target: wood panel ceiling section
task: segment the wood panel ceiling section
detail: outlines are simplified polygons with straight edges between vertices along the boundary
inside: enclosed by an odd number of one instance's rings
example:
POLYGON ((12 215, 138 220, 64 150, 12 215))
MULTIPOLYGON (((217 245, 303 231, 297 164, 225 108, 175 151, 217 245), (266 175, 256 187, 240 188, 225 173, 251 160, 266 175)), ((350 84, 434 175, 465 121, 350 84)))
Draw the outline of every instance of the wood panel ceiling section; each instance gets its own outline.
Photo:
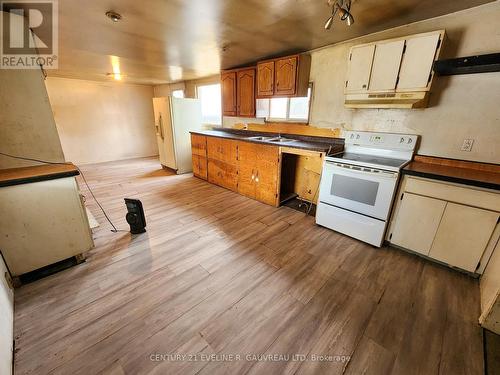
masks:
POLYGON ((133 0, 85 0, 65 0, 59 2, 59 69, 48 73, 52 76, 105 80, 110 78, 105 75, 113 71, 112 62, 119 63, 125 81, 154 84, 194 79, 218 73, 222 69, 243 65, 263 58, 291 52, 304 51, 393 27, 441 15, 486 3, 492 0, 448 0, 444 1, 426 0, 358 0, 353 2, 352 11, 356 21, 350 28, 336 19, 332 30, 327 31, 322 27, 330 11, 325 0, 151 0, 144 2, 133 0), (122 14, 122 21, 115 23, 104 15, 109 9, 122 14))

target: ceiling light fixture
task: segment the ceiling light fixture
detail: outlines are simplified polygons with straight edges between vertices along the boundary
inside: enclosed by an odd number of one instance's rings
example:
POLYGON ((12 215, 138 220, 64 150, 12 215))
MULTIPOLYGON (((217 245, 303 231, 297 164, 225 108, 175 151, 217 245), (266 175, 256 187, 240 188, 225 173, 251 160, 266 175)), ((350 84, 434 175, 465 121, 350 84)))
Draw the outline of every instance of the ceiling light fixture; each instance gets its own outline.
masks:
POLYGON ((119 13, 113 11, 109 11, 104 14, 114 22, 116 22, 120 21, 122 17, 119 13))
POLYGON ((328 0, 327 2, 328 6, 332 7, 332 12, 330 16, 326 21, 324 27, 327 30, 331 29, 333 22, 335 16, 338 12, 341 20, 346 22, 347 25, 350 26, 354 23, 354 18, 351 13, 351 6, 352 0, 328 0))

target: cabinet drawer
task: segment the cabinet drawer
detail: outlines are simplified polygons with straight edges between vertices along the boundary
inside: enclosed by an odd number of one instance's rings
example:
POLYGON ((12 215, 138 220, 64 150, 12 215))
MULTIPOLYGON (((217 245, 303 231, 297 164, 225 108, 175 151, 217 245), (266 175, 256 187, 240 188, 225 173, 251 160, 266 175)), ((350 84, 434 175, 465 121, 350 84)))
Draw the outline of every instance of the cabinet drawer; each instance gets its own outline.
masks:
POLYGON ((238 191, 238 181, 237 166, 218 160, 208 159, 208 181, 215 184, 226 188, 234 191, 238 191))
POLYGON ((500 212, 500 194, 485 191, 477 190, 473 188, 463 187, 441 183, 419 178, 407 177, 405 188, 406 192, 427 196, 448 201, 495 211, 500 212))
POLYGON ((209 159, 221 161, 231 164, 236 164, 238 159, 238 151, 237 142, 233 140, 226 139, 214 137, 207 137, 207 155, 209 159))
POLYGON ((198 156, 206 157, 207 149, 207 137, 205 136, 195 134, 191 134, 191 140, 192 154, 195 155, 200 155, 198 156))

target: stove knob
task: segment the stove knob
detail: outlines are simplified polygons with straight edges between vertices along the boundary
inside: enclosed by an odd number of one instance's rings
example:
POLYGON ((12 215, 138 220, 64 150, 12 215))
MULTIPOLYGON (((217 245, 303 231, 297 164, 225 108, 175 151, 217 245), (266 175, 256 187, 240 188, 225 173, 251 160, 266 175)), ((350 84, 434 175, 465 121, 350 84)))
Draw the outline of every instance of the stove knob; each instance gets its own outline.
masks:
POLYGON ((400 143, 403 143, 405 140, 405 138, 403 137, 400 138, 400 143))
POLYGON ((412 138, 409 138, 407 142, 409 144, 413 143, 412 142, 412 138))
POLYGON ((357 133, 356 139, 360 139, 360 135, 358 134, 357 133))
POLYGON ((354 138, 354 134, 351 134, 350 137, 352 140, 354 138))

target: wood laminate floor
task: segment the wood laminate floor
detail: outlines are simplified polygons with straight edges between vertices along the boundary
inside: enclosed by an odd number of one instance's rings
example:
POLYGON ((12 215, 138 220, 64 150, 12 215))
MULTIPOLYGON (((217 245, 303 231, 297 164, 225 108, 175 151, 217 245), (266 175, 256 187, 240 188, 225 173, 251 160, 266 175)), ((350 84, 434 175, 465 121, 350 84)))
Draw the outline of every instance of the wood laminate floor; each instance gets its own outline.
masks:
POLYGON ((161 169, 155 159, 136 159, 81 167, 95 193, 119 228, 126 229, 124 197, 141 198, 147 215, 147 233, 133 236, 126 232, 113 233, 82 185, 89 207, 101 225, 94 233, 96 247, 89 254, 87 262, 15 290, 16 374, 299 374, 483 374, 482 332, 477 323, 479 312, 479 292, 477 280, 391 248, 377 249, 358 241, 315 225, 314 218, 286 207, 273 208, 188 175, 176 176, 161 169))

